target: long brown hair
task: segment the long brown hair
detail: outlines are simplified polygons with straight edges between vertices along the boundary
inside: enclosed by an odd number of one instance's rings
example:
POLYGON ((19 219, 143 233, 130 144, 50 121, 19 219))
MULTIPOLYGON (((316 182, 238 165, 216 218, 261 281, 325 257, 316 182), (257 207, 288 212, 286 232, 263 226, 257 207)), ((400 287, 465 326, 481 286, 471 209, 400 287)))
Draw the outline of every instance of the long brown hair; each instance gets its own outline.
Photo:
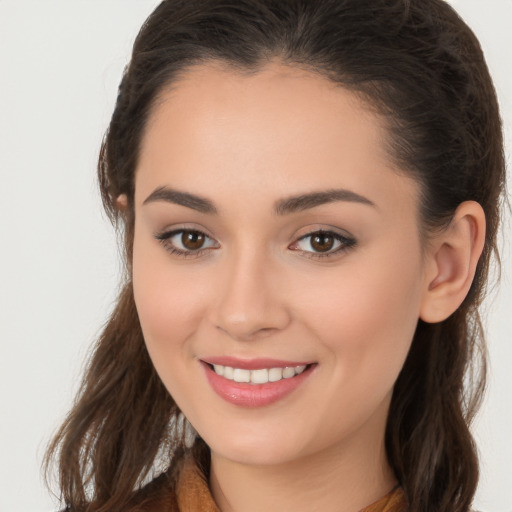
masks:
POLYGON ((126 280, 116 307, 93 352, 75 404, 47 451, 46 470, 53 459, 57 459, 62 499, 73 511, 97 512, 134 509, 147 499, 155 503, 173 481, 172 474, 183 452, 182 428, 168 429, 181 413, 159 380, 146 350, 134 303, 130 274, 134 213, 134 176, 144 129, 158 95, 192 65, 212 60, 222 61, 241 71, 256 72, 272 58, 314 71, 362 96, 388 123, 390 154, 403 172, 413 176, 422 185, 420 230, 425 234, 448 223, 458 205, 467 199, 479 202, 486 213, 486 242, 471 289, 460 308, 445 321, 430 325, 419 320, 410 353, 396 382, 385 435, 388 459, 406 495, 411 512, 468 512, 478 482, 478 463, 469 425, 481 399, 485 381, 485 355, 484 338, 478 310, 485 293, 491 257, 495 254, 501 192, 505 186, 505 169, 500 118, 496 96, 480 46, 472 32, 449 5, 441 0, 199 0, 164 0, 146 20, 135 42, 131 61, 125 70, 113 116, 101 148, 98 169, 103 204, 114 223, 124 231, 127 268, 126 280), (140 489, 163 445, 168 453, 171 469, 149 487, 140 489), (115 201, 123 193, 128 197, 128 207, 121 213, 115 201))

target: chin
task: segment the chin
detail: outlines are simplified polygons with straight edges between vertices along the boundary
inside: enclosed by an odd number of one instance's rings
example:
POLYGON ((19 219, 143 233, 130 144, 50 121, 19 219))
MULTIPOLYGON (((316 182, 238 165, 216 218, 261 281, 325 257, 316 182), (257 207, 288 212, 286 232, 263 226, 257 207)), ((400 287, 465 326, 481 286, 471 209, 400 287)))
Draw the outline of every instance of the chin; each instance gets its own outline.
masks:
POLYGON ((282 435, 273 435, 269 433, 267 435, 261 436, 254 436, 254 434, 245 435, 241 436, 233 435, 222 438, 216 437, 214 442, 210 443, 205 439, 213 454, 239 464, 257 466, 264 466, 285 464, 301 457, 305 455, 303 448, 298 446, 285 432, 284 440, 282 435))

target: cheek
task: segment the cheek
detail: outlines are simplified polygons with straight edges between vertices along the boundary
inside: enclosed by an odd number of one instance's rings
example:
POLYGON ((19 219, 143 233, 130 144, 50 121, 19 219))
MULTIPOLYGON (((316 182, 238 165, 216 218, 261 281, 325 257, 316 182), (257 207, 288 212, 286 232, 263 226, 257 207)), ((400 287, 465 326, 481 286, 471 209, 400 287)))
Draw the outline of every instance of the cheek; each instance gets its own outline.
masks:
POLYGON ((187 346, 184 342, 191 336, 203 315, 203 304, 205 299, 201 290, 194 286, 194 281, 184 267, 169 264, 169 256, 161 247, 155 246, 154 241, 143 240, 135 236, 133 260, 133 277, 134 297, 140 321, 146 344, 157 370, 164 360, 168 364, 179 359, 168 357, 179 352, 186 354, 187 346))
POLYGON ((421 294, 421 268, 419 252, 404 258, 404 253, 395 247, 381 246, 377 252, 380 256, 351 254, 351 263, 341 267, 321 283, 304 283, 310 295, 307 305, 303 309, 304 318, 309 318, 310 327, 330 352, 340 379, 361 384, 365 380, 375 386, 392 387, 405 361, 418 322, 421 294), (311 290, 318 291, 311 295, 311 290))

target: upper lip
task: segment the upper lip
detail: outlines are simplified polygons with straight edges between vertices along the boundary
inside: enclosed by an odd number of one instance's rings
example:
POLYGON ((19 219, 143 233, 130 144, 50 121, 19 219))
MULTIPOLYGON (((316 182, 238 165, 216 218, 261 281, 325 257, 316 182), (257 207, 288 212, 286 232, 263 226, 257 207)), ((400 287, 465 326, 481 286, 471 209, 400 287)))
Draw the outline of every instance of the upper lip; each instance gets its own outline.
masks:
POLYGON ((253 370, 271 368, 280 368, 302 366, 313 364, 309 361, 299 361, 281 360, 270 358, 264 358, 242 359, 230 356, 214 356, 210 357, 201 358, 201 361, 211 365, 219 365, 242 369, 253 370))

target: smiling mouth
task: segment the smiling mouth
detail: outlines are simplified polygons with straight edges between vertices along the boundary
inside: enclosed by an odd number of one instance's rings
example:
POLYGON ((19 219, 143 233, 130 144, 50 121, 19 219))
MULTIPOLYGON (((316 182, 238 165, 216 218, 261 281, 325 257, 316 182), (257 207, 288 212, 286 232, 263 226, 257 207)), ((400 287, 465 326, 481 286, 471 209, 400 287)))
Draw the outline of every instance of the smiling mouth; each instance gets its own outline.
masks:
POLYGON ((215 364, 206 363, 216 374, 226 379, 237 383, 260 384, 266 384, 292 378, 299 375, 312 366, 311 364, 286 367, 278 367, 248 370, 250 369, 237 368, 215 364))
POLYGON ((269 405, 286 397, 305 382, 313 372, 318 363, 308 363, 298 364, 294 362, 288 362, 264 359, 245 361, 227 357, 210 359, 210 361, 200 360, 208 382, 215 393, 228 402, 237 406, 255 408, 269 405))

